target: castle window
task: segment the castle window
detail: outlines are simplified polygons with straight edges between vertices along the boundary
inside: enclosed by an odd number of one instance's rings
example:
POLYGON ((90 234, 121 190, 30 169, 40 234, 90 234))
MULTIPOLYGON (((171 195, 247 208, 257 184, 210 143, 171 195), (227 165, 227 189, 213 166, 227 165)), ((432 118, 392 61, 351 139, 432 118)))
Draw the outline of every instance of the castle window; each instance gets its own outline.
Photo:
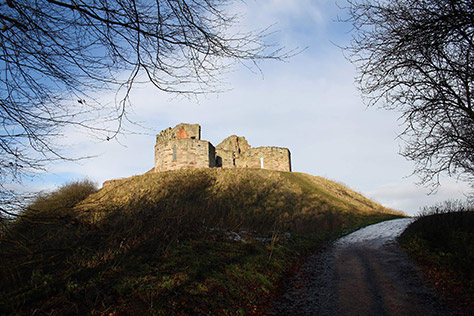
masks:
POLYGON ((173 161, 177 161, 177 149, 176 144, 173 148, 173 161))

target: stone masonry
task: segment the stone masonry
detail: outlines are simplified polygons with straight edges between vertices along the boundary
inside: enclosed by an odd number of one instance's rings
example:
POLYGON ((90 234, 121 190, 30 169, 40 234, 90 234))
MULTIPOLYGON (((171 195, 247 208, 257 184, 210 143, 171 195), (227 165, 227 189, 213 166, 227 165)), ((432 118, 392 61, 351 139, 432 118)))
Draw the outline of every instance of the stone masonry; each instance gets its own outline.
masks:
POLYGON ((215 167, 215 149, 211 142, 200 140, 200 126, 197 124, 180 124, 173 128, 169 128, 163 131, 157 136, 155 148, 155 172, 170 170, 197 168, 210 168, 215 167))
POLYGON ((196 168, 211 168, 215 167, 230 168, 257 168, 284 171, 291 171, 291 157, 290 152, 287 148, 275 147, 262 147, 252 148, 244 137, 233 135, 227 138, 215 147, 208 141, 201 140, 201 127, 197 124, 187 124, 181 123, 175 127, 164 130, 157 136, 155 148, 155 163, 154 172, 172 170, 196 168))

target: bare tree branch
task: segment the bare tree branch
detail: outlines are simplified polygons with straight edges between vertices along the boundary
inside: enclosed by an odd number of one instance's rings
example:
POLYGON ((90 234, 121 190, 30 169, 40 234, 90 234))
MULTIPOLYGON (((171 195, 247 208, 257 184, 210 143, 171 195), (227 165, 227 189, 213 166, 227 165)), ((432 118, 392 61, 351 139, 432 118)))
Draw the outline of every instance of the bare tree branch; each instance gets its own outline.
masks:
POLYGON ((474 2, 459 0, 348 0, 349 21, 354 25, 354 31, 351 44, 346 48, 349 53, 348 57, 357 67, 359 73, 357 79, 361 91, 366 98, 368 105, 399 111, 403 120, 406 124, 406 128, 400 136, 407 143, 401 155, 416 162, 415 174, 419 174, 422 184, 431 184, 435 189, 439 184, 440 174, 459 177, 474 184, 474 114, 473 110, 474 64, 474 2))
POLYGON ((268 31, 241 33, 234 31, 238 18, 225 12, 233 0, 23 0, 0 1, 0 184, 19 179, 33 170, 43 167, 45 162, 65 158, 54 144, 54 138, 60 137, 64 127, 72 125, 103 133, 109 140, 118 133, 126 116, 130 92, 138 80, 149 82, 162 92, 194 94, 218 91, 224 69, 237 62, 258 66, 259 61, 271 59, 278 60, 291 55, 264 43, 268 31), (103 90, 120 91, 121 97, 112 109, 96 103, 90 95, 103 90), (97 117, 104 117, 103 121, 116 121, 116 127, 108 129, 97 123, 97 117))

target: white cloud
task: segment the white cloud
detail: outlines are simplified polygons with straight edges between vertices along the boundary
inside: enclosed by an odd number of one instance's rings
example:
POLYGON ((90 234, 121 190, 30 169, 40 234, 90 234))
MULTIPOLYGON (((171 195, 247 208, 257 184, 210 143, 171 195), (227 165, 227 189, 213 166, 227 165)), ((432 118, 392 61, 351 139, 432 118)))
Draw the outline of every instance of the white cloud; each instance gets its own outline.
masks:
POLYGON ((306 19, 318 25, 322 25, 327 21, 327 17, 322 13, 321 5, 326 1, 321 1, 317 2, 309 0, 295 0, 291 1, 283 0, 268 0, 264 1, 258 1, 258 5, 261 6, 261 12, 265 13, 266 19, 275 19, 282 22, 286 25, 295 25, 295 21, 301 22, 302 19, 306 19))
POLYGON ((430 194, 430 189, 420 186, 408 181, 402 182, 385 184, 372 191, 365 192, 366 195, 374 199, 388 207, 404 211, 408 215, 415 215, 419 212, 421 207, 434 205, 434 204, 449 200, 466 200, 466 195, 473 191, 468 184, 456 181, 452 179, 442 178, 441 185, 435 194, 430 194))
MULTIPOLYGON (((301 47, 310 46, 307 50, 285 63, 269 62, 262 65, 264 76, 253 74, 244 68, 238 69, 227 78, 234 90, 217 95, 202 96, 197 103, 180 98, 175 99, 150 87, 140 87, 132 92, 132 107, 131 119, 144 125, 148 129, 132 128, 141 134, 131 134, 119 136, 118 141, 98 141, 86 133, 68 132, 67 142, 77 144, 69 152, 80 156, 99 154, 99 157, 77 163, 62 163, 50 167, 55 176, 44 176, 44 185, 85 177, 100 183, 108 179, 129 176, 145 172, 153 166, 155 134, 161 130, 182 122, 202 124, 202 137, 216 145, 227 136, 234 134, 246 137, 252 146, 270 145, 288 147, 292 153, 293 170, 322 176, 342 182, 390 207, 403 210, 412 215, 421 206, 449 197, 460 196, 460 192, 466 189, 465 185, 452 182, 445 183, 436 196, 427 196, 425 189, 414 186, 415 178, 404 179, 411 173, 413 164, 404 160, 398 153, 400 145, 395 138, 402 129, 398 126, 397 113, 365 108, 353 84, 354 69, 344 58, 340 50, 329 42, 338 26, 329 22, 334 19, 335 5, 328 1, 289 1, 269 0, 250 2, 248 22, 265 25, 272 20, 284 21, 288 26, 279 33, 281 38, 290 39, 301 47), (308 32, 301 38, 301 31, 308 32)), ((103 95, 102 100, 113 100, 115 95, 103 95)))

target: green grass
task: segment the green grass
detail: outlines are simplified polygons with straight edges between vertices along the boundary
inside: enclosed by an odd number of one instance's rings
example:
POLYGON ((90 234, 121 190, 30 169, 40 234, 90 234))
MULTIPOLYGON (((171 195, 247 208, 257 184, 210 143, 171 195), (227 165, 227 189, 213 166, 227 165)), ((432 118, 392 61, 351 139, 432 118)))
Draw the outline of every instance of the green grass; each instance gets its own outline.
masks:
POLYGON ((371 223, 401 216, 400 213, 385 208, 338 184, 325 179, 302 174, 257 170, 234 169, 230 170, 202 169, 147 174, 118 181, 97 191, 87 182, 70 184, 46 196, 41 196, 13 222, 7 225, 0 239, 0 310, 1 314, 29 315, 33 312, 47 314, 132 315, 259 315, 281 278, 297 259, 309 251, 342 234, 371 223))
POLYGON ((471 302, 474 296, 474 207, 458 202, 446 202, 435 206, 425 208, 415 221, 406 230, 400 237, 401 246, 419 262, 426 267, 429 273, 436 279, 436 283, 447 290, 456 291, 460 289, 467 294, 471 302))

